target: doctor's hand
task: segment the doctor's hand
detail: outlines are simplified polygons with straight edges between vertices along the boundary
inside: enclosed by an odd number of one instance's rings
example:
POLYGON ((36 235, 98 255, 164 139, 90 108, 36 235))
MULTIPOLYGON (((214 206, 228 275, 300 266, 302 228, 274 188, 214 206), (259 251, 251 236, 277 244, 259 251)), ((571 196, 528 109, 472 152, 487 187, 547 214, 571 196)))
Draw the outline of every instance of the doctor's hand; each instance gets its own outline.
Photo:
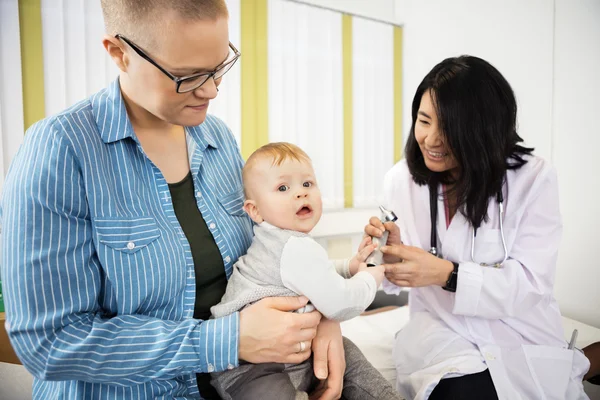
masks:
MULTIPOLYGON (((369 238, 365 245, 371 244, 370 236, 380 238, 383 234, 385 230, 389 231, 388 239, 386 244, 389 245, 402 244, 400 231, 395 222, 386 222, 384 225, 378 217, 371 217, 368 224, 364 227, 365 239, 369 238)), ((384 255, 384 262, 389 263, 393 263, 399 261, 398 258, 390 254, 384 255)), ((359 251, 364 247, 362 242, 359 251)))
POLYGON ((400 260, 399 262, 384 264, 386 278, 392 283, 401 287, 421 287, 434 285, 445 286, 450 274, 454 268, 452 262, 439 258, 420 248, 398 244, 382 246, 381 250, 384 254, 400 260))

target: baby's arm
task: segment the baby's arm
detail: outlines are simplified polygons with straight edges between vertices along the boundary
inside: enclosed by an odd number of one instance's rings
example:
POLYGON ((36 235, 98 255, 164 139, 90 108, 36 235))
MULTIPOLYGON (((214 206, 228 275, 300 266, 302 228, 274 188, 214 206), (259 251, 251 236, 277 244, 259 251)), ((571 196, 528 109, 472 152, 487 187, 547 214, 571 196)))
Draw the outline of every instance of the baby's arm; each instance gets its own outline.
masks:
POLYGON ((327 318, 341 321, 353 318, 363 312, 372 302, 383 277, 382 267, 370 268, 365 268, 349 279, 344 279, 329 260, 325 251, 319 244, 309 237, 292 237, 287 242, 282 253, 281 264, 281 275, 283 284, 290 289, 301 295, 305 295, 317 309, 327 318))
POLYGON ((351 259, 337 259, 333 260, 329 260, 331 265, 339 275, 346 279, 351 278, 353 275, 350 269, 350 263, 351 259))
POLYGON ((338 274, 347 279, 350 278, 360 271, 365 270, 372 274, 375 277, 376 281, 383 272, 380 268, 367 268, 363 265, 376 247, 375 245, 370 243, 371 241, 370 237, 364 237, 359 247, 359 251, 351 258, 347 259, 341 259, 331 260, 331 262, 338 274))

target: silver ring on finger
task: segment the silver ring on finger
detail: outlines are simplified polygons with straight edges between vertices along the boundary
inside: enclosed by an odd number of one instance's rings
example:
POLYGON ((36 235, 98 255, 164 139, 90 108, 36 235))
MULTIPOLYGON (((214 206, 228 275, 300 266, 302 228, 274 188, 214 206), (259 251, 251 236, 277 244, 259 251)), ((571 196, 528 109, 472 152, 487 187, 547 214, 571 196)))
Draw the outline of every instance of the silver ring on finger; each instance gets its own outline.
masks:
POLYGON ((304 341, 300 341, 302 342, 299 342, 299 347, 300 345, 299 351, 298 349, 297 353, 301 353, 305 351, 306 349, 306 343, 304 341))

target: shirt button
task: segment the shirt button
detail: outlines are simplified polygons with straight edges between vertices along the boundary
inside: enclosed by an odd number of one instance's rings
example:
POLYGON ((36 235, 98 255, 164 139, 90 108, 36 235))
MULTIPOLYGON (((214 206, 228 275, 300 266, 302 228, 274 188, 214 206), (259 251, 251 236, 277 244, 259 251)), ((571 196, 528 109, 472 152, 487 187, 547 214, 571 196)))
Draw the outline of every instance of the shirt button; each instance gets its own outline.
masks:
POLYGON ((214 372, 214 367, 213 365, 209 363, 208 366, 207 371, 210 373, 214 372))
POLYGON ((228 256, 226 256, 224 260, 226 263, 229 263, 231 260, 232 259, 228 256))
POLYGON ((198 191, 197 190, 196 195, 199 199, 200 197, 201 199, 202 195, 200 191, 198 191))
POLYGON ((127 245, 127 249, 132 250, 136 247, 134 242, 128 242, 127 245))
POLYGON ((216 226, 214 223, 211 223, 209 226, 210 229, 213 230, 217 227, 216 226))
POLYGON ((230 364, 228 364, 227 369, 230 370, 231 370, 235 368, 234 365, 230 364))
POLYGON ((495 358, 493 354, 489 353, 485 353, 485 358, 488 360, 495 360, 495 358))

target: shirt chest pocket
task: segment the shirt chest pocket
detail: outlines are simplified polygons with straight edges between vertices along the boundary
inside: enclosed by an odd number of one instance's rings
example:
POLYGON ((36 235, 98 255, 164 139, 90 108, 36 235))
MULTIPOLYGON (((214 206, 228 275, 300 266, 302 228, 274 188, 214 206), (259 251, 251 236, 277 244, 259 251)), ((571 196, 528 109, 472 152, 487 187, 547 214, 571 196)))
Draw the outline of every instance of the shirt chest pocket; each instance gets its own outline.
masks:
POLYGON ((244 201, 244 195, 242 189, 237 189, 220 197, 219 201, 222 206, 228 214, 236 216, 244 216, 246 215, 243 209, 244 201))
POLYGON ((154 218, 150 217, 122 218, 114 217, 116 218, 102 218, 94 220, 95 224, 98 242, 122 253, 131 254, 135 253, 149 246, 161 236, 161 233, 154 218))
POLYGON ((185 261, 182 255, 179 259, 175 249, 159 239, 162 235, 156 220, 152 217, 145 216, 127 217, 100 217, 93 220, 97 245, 97 255, 111 287, 111 293, 119 314, 138 313, 145 313, 150 307, 155 310, 167 305, 173 299, 174 293, 182 293, 185 286, 185 279, 177 278, 186 275, 174 273, 185 267, 185 261))

